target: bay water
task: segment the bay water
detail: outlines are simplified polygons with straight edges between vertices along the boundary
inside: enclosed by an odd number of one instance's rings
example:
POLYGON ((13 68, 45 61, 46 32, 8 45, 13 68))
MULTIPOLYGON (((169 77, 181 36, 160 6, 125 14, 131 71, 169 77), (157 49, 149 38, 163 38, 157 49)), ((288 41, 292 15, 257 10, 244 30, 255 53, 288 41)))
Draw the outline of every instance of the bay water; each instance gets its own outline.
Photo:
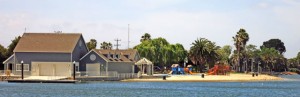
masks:
POLYGON ((0 97, 300 97, 300 75, 287 75, 282 77, 286 79, 282 81, 273 81, 251 82, 89 82, 72 84, 52 83, 14 83, 0 82, 0 97))

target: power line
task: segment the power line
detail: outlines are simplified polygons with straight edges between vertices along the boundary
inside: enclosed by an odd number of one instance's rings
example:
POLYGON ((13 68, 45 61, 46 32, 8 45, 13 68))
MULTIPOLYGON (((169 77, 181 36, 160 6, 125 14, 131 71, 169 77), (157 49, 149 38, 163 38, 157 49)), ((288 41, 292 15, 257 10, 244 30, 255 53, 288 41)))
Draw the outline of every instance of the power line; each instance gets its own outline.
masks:
POLYGON ((119 38, 115 39, 115 40, 117 44, 113 45, 116 46, 117 51, 119 48, 118 47, 122 45, 118 43, 120 42, 118 41, 121 41, 121 39, 117 39, 119 38))

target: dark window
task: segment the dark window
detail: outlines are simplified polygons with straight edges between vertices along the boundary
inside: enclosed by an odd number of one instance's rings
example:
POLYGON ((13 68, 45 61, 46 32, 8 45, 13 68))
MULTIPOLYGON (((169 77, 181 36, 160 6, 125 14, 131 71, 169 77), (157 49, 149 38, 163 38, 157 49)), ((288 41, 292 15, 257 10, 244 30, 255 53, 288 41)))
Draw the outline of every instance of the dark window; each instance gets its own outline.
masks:
POLYGON ((112 61, 114 60, 110 59, 108 60, 112 61))
POLYGON ((108 57, 108 55, 106 54, 102 54, 106 57, 108 57))
POLYGON ((120 61, 123 61, 121 58, 120 61))
POLYGON ((113 59, 116 61, 118 61, 118 59, 113 59))
POLYGON ((129 55, 123 55, 127 58, 129 58, 129 55))
POLYGON ((130 61, 133 61, 131 58, 130 61))
POLYGON ((119 59, 121 57, 117 54, 116 53, 116 58, 119 59))

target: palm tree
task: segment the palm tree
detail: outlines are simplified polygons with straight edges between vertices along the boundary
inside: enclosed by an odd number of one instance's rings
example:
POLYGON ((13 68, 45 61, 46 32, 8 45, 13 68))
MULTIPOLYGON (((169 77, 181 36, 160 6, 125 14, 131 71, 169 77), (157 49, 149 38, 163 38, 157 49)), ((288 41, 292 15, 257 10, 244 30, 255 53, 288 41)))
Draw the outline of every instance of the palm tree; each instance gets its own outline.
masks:
POLYGON ((204 38, 200 38, 200 39, 195 40, 195 42, 191 44, 194 45, 190 48, 189 57, 192 61, 195 64, 199 66, 199 67, 200 72, 202 72, 202 67, 204 67, 204 64, 208 62, 212 58, 216 58, 214 57, 218 54, 215 51, 215 47, 216 47, 214 42, 212 42, 204 38))
POLYGON ((272 48, 267 48, 263 47, 261 50, 261 52, 259 54, 262 60, 266 63, 268 68, 269 68, 270 73, 271 73, 273 68, 274 68, 274 63, 276 63, 276 59, 279 58, 280 58, 280 54, 279 53, 276 49, 272 48))
POLYGON ((141 38, 140 42, 146 41, 147 40, 151 40, 151 35, 149 33, 145 33, 141 38))
POLYGON ((235 47, 236 47, 238 57, 237 55, 237 59, 238 59, 236 66, 236 71, 241 71, 240 58, 241 60, 240 55, 242 54, 239 54, 243 51, 244 51, 247 41, 248 43, 249 37, 249 36, 247 32, 245 31, 247 30, 241 29, 240 29, 237 33, 235 37, 233 37, 235 47))
POLYGON ((100 44, 101 45, 100 48, 103 49, 112 49, 112 44, 109 42, 105 42, 105 41, 100 44))

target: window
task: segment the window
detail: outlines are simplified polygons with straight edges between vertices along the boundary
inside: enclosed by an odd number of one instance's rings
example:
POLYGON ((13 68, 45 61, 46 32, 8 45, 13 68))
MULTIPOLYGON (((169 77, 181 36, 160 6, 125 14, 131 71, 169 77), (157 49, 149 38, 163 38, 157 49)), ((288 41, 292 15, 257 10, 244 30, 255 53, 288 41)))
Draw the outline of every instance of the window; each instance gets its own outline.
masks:
MULTIPOLYGON (((29 71, 29 64, 23 64, 24 68, 23 66, 24 71, 29 71)), ((16 64, 16 71, 21 71, 21 64, 16 64)))
POLYGON ((77 61, 75 64, 75 71, 78 72, 79 72, 79 63, 77 61))
POLYGON ((116 59, 119 59, 120 58, 119 54, 116 54, 116 59))
POLYGON ((129 55, 124 55, 125 57, 129 59, 129 55))
POLYGON ((79 73, 79 66, 76 65, 75 69, 77 73, 78 71, 79 73))

